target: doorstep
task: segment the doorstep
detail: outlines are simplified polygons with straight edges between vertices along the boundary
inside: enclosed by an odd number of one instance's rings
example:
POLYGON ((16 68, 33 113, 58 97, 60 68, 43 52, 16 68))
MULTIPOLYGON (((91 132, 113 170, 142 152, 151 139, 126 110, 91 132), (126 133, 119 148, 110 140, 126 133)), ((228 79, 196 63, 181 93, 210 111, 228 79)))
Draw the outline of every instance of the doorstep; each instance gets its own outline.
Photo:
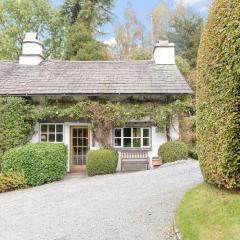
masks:
POLYGON ((65 179, 75 179, 76 178, 81 179, 89 177, 88 176, 86 171, 81 171, 83 172, 75 173, 67 173, 67 176, 66 174, 65 179))

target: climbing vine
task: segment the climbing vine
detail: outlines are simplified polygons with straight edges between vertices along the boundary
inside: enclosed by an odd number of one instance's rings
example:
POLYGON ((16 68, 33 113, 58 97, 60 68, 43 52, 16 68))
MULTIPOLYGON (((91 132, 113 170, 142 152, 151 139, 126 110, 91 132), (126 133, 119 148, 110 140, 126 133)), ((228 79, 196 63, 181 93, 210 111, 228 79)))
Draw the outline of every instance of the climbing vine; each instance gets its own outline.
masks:
POLYGON ((33 118, 35 121, 63 119, 75 120, 86 119, 90 122, 94 134, 97 140, 105 147, 109 147, 110 144, 109 140, 110 133, 113 127, 122 127, 132 120, 141 120, 145 118, 156 126, 159 132, 166 132, 168 138, 170 140, 169 131, 173 118, 182 114, 185 108, 183 101, 177 100, 174 102, 166 104, 162 104, 158 102, 141 102, 133 103, 127 102, 96 101, 90 100, 86 98, 78 102, 70 104, 68 102, 64 104, 58 102, 47 104, 40 109, 36 109, 33 118))
POLYGON ((44 104, 35 103, 28 99, 13 97, 4 97, 0 99, 0 111, 1 115, 0 124, 0 152, 3 152, 8 149, 15 146, 25 144, 28 140, 29 135, 33 132, 33 126, 35 122, 48 121, 77 121, 84 119, 90 123, 95 137, 100 144, 104 147, 110 147, 110 133, 113 127, 123 127, 132 120, 138 121, 144 119, 156 126, 159 132, 166 132, 169 139, 169 128, 174 117, 183 113, 184 109, 184 105, 182 101, 178 100, 170 103, 163 104, 158 101, 140 101, 136 102, 132 101, 125 101, 119 102, 115 101, 91 100, 87 98, 83 98, 77 101, 73 101, 72 99, 68 99, 65 101, 53 99, 44 101, 44 104))

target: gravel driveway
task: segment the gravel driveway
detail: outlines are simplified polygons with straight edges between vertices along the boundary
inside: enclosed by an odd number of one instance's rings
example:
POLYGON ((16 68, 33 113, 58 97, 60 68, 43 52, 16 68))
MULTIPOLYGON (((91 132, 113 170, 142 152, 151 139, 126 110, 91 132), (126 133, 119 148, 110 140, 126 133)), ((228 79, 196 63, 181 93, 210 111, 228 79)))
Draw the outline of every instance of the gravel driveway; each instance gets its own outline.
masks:
POLYGON ((88 178, 83 179, 76 177, 34 188, 0 194, 0 239, 3 240, 170 240, 174 239, 172 231, 172 222, 176 206, 186 190, 201 182, 202 178, 199 168, 198 162, 189 160, 162 167, 156 170, 130 173, 126 173, 88 178))

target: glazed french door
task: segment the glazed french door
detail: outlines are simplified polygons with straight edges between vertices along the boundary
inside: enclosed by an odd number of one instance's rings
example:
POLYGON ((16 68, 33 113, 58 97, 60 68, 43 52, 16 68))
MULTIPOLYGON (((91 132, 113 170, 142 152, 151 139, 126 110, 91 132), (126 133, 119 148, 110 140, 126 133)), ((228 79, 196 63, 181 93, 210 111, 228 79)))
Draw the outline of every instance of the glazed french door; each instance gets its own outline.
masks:
POLYGON ((89 127, 77 126, 72 126, 70 130, 71 131, 70 138, 71 143, 70 144, 71 148, 70 152, 71 158, 71 172, 79 172, 85 170, 86 166, 86 156, 90 148, 90 134, 89 127))

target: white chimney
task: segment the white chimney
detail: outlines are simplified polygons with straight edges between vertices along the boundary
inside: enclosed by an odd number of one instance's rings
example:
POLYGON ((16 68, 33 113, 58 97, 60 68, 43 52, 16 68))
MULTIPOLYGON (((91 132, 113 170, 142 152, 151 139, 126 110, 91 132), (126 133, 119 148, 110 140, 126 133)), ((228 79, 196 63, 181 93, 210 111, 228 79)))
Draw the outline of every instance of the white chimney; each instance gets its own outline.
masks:
POLYGON ((153 55, 154 60, 156 64, 163 64, 168 65, 175 64, 175 47, 174 43, 168 43, 170 42, 166 40, 162 41, 162 40, 158 42, 154 48, 153 55))
POLYGON ((22 53, 19 59, 19 64, 30 65, 38 65, 44 60, 43 53, 43 45, 38 39, 37 33, 32 33, 26 33, 25 39, 23 40, 22 47, 22 53))

